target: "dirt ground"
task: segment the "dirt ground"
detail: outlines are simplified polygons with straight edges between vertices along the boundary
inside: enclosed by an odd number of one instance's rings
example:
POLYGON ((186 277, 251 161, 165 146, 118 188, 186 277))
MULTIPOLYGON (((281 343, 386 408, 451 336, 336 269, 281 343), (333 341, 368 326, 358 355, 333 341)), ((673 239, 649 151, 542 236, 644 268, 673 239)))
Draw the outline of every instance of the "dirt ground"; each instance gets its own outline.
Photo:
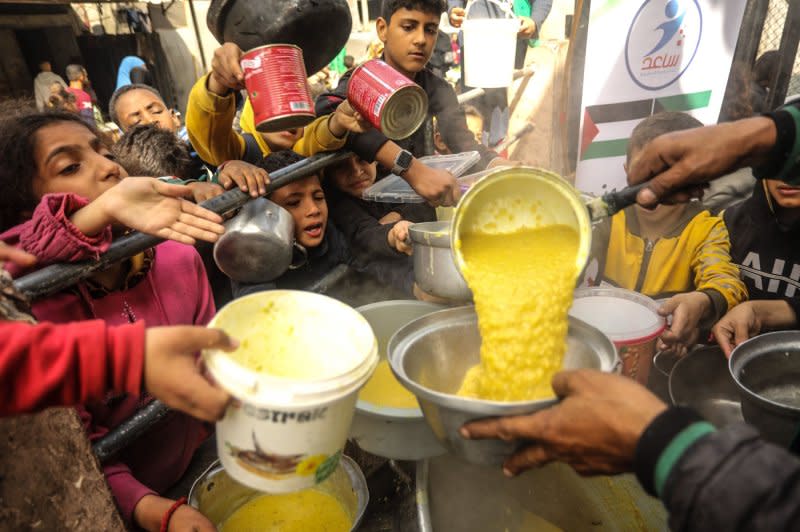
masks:
POLYGON ((27 531, 84 530, 125 531, 124 527, 79 419, 74 409, 60 408, 47 410, 37 415, 13 417, 0 420, 0 530, 27 531))

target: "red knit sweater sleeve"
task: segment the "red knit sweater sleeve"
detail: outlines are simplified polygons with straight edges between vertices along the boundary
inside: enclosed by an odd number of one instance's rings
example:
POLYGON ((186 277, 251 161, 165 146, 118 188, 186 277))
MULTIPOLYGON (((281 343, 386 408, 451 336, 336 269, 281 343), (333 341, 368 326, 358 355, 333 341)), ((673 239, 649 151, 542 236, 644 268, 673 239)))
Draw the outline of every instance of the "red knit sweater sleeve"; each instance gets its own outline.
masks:
POLYGON ((70 405, 103 399, 108 391, 125 392, 137 395, 141 392, 143 375, 145 331, 144 322, 110 328, 101 320, 59 324, 46 323, 32 325, 16 322, 0 322, 0 415, 9 415, 39 410, 49 406, 70 405))

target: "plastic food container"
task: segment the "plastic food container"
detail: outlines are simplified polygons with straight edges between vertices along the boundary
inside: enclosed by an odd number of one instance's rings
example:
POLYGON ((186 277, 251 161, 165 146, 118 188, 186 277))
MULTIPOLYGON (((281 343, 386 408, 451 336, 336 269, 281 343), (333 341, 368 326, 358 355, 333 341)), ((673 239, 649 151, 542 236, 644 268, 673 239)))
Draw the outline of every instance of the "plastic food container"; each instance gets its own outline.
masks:
MULTIPOLYGON (((362 198, 369 201, 389 203, 423 203, 427 201, 415 192, 405 179, 395 174, 391 174, 375 183, 363 192, 362 198)), ((419 161, 432 168, 447 170, 457 177, 461 176, 480 160, 480 155, 476 150, 462 153, 447 155, 437 155, 421 157, 419 161)))
POLYGON ((358 391, 372 374, 378 362, 377 342, 368 322, 354 309, 334 299, 314 293, 288 290, 275 290, 253 294, 233 301, 217 314, 208 326, 220 328, 240 341, 240 347, 232 354, 213 349, 204 351, 203 356, 213 378, 236 399, 216 428, 218 454, 225 470, 237 481, 260 491, 276 493, 300 490, 322 482, 336 469, 354 414, 358 391))
POLYGON ((589 288, 576 291, 574 302, 569 314, 588 323, 601 331, 612 340, 617 348, 622 365, 622 373, 636 380, 646 386, 650 369, 656 350, 656 341, 666 328, 666 322, 657 312, 659 306, 653 299, 633 291, 619 288, 589 288))

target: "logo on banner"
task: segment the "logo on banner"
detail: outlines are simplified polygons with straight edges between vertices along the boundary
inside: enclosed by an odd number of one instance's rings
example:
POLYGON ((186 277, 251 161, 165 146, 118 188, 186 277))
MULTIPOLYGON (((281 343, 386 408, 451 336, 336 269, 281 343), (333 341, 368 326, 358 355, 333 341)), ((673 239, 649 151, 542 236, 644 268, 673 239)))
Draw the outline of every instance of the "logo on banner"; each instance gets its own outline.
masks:
POLYGON ((670 85, 679 79, 691 64, 699 47, 702 34, 702 13, 697 0, 647 0, 642 5, 633 20, 627 36, 625 52, 626 67, 633 81, 645 90, 660 90, 670 85))

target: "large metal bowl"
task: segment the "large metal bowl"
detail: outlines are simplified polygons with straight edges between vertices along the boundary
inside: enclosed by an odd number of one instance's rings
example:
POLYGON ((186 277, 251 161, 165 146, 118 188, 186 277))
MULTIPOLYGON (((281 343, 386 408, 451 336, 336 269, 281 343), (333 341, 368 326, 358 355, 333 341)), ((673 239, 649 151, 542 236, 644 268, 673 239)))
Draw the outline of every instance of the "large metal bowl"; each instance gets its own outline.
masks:
MULTIPOLYGON (((201 512, 218 527, 238 509, 248 502, 256 498, 269 495, 243 485, 232 479, 217 460, 196 480, 191 489, 188 498, 189 504, 201 512)), ((364 516, 369 499, 369 491, 362 471, 352 459, 343 455, 340 460, 339 466, 330 477, 320 484, 313 488, 333 496, 343 507, 353 522, 351 530, 356 530, 364 516)))
POLYGON ((730 424, 743 421, 738 389, 728 369, 728 362, 722 350, 717 345, 697 349, 677 361, 671 371, 669 379, 669 392, 673 403, 678 406, 688 406, 700 413, 705 419, 720 428, 730 424))
POLYGON ((732 353, 729 362, 730 372, 739 389, 744 419, 757 428, 766 439, 785 447, 792 443, 798 433, 800 425, 800 331, 782 331, 763 334, 747 341, 736 347, 732 353))
MULTIPOLYGON (((351 428, 349 437, 363 450, 376 455, 398 460, 418 460, 443 454, 445 450, 440 444, 425 421, 422 412, 419 408, 395 408, 378 405, 359 399, 351 428)), ((442 305, 412 300, 393 300, 369 304, 356 309, 367 319, 378 341, 378 351, 380 360, 386 359, 388 342, 396 331, 418 318, 443 309, 442 305)))
MULTIPOLYGON (((466 422, 484 417, 528 414, 556 404, 556 398, 541 400, 509 403, 479 400, 455 395, 460 387, 467 370, 479 362, 480 339, 474 307, 469 306, 440 311, 416 320, 399 330, 389 342, 389 360, 393 371, 402 384, 416 395, 426 420, 441 443, 451 452, 472 463, 490 465, 498 465, 519 447, 520 442, 495 440, 464 440, 459 433, 460 427, 466 422)), ((570 316, 564 369, 591 368, 609 372, 618 370, 619 362, 614 344, 598 330, 570 316)))
POLYGON ((412 224, 409 228, 409 235, 413 243, 413 262, 415 281, 423 291, 435 296, 458 302, 468 302, 472 300, 472 293, 455 263, 451 249, 451 221, 437 221, 412 224))

